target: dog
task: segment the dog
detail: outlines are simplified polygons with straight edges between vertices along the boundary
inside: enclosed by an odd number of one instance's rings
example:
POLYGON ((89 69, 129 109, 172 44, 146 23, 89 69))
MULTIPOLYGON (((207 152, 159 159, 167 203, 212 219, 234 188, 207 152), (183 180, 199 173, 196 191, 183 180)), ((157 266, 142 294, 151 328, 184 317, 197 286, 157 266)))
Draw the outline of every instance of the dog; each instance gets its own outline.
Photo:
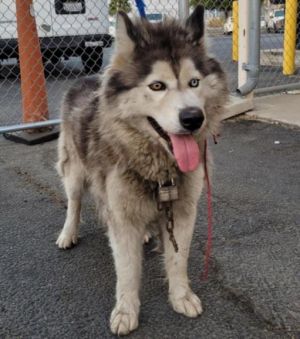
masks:
POLYGON ((142 265, 143 240, 150 226, 158 231, 162 239, 164 260, 169 289, 169 300, 174 310, 188 317, 195 317, 202 313, 201 301, 190 288, 187 273, 187 264, 197 211, 197 206, 205 177, 204 168, 205 139, 217 132, 228 94, 225 74, 218 62, 207 54, 204 41, 204 8, 199 5, 184 23, 170 18, 155 24, 140 18, 131 19, 123 12, 118 13, 117 19, 115 51, 108 68, 96 79, 85 79, 75 84, 66 94, 63 101, 61 131, 58 143, 58 172, 62 179, 68 201, 68 207, 65 223, 56 242, 59 248, 68 249, 77 243, 80 219, 81 199, 84 191, 89 190, 94 198, 102 221, 107 227, 107 231, 114 258, 117 279, 116 294, 116 303, 110 318, 110 327, 113 334, 125 335, 137 328, 140 305, 139 294, 142 265))

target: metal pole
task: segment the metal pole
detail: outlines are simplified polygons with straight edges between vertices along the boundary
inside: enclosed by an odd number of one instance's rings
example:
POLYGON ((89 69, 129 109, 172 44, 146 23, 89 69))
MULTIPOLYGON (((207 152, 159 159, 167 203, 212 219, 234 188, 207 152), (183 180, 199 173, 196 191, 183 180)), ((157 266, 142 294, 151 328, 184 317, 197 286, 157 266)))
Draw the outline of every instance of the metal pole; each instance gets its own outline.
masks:
POLYGON ((13 132, 31 129, 47 127, 58 125, 61 123, 61 119, 52 119, 54 120, 50 120, 39 122, 29 123, 21 124, 6 126, 0 126, 0 134, 8 133, 13 132))
POLYGON ((242 11, 246 9, 247 22, 245 27, 240 19, 238 23, 243 25, 243 29, 242 33, 245 39, 241 38, 244 46, 240 45, 240 49, 247 44, 246 48, 247 52, 246 62, 240 61, 239 59, 239 64, 246 73, 247 81, 237 89, 237 92, 242 95, 246 95, 252 92, 255 88, 258 82, 259 71, 260 61, 260 20, 261 0, 241 0, 240 3, 240 14, 242 14, 242 11), (246 2, 244 8, 245 9, 241 9, 241 3, 246 2))
POLYGON ((296 90, 300 90, 300 83, 296 83, 292 84, 289 84, 274 86, 263 88, 259 88, 254 90, 254 93, 259 95, 262 94, 278 92, 284 92, 296 90))
POLYGON ((48 119, 48 108, 46 84, 44 73, 44 67, 42 61, 42 57, 34 13, 33 0, 17 0, 16 3, 17 30, 18 34, 18 45, 20 66, 21 80, 22 103, 23 109, 23 123, 39 121, 43 121, 48 119))
POLYGON ((249 36, 248 25, 248 20, 249 16, 248 15, 249 10, 248 7, 248 0, 239 0, 239 5, 238 26, 239 24, 238 41, 239 48, 238 53, 238 89, 247 82, 247 71, 243 67, 243 65, 248 63, 248 52, 249 44, 248 40, 249 36))
POLYGON ((182 21, 186 20, 189 15, 189 0, 178 0, 178 15, 180 20, 182 21))

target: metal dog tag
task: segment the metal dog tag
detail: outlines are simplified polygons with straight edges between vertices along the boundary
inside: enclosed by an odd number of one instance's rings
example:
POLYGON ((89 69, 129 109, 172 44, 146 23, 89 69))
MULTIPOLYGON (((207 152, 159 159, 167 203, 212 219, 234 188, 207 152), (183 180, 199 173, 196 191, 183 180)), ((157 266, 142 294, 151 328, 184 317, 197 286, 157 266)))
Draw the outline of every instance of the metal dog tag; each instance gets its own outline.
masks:
POLYGON ((176 185, 173 179, 171 181, 164 183, 159 183, 158 190, 158 201, 159 203, 168 202, 176 200, 178 200, 178 190, 176 185))

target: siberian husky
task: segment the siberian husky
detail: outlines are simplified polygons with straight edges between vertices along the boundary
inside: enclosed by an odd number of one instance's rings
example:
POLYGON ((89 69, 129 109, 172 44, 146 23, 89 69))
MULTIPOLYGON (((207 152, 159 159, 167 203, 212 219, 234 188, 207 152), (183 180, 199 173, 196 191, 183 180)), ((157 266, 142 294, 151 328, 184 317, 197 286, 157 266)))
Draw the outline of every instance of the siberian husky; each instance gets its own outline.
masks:
POLYGON ((98 80, 86 79, 76 84, 66 94, 63 102, 61 131, 58 147, 59 157, 57 167, 63 182, 68 200, 68 209, 65 223, 57 241, 58 248, 66 249, 77 243, 82 195, 87 188, 93 195, 103 222, 107 227, 107 231, 114 258, 117 278, 116 303, 110 318, 110 328, 114 334, 125 335, 138 327, 140 303, 139 295, 142 266, 143 240, 149 229, 149 225, 154 225, 162 239, 165 269, 169 288, 169 300, 174 310, 189 317, 197 317, 202 311, 200 299, 191 290, 187 273, 187 263, 197 210, 197 206, 204 180, 204 161, 205 141, 208 136, 216 133, 227 98, 227 89, 225 75, 218 62, 207 54, 204 43, 204 7, 198 6, 185 22, 167 19, 159 23, 150 23, 143 19, 131 20, 123 11, 117 15, 116 48, 109 66, 98 80))

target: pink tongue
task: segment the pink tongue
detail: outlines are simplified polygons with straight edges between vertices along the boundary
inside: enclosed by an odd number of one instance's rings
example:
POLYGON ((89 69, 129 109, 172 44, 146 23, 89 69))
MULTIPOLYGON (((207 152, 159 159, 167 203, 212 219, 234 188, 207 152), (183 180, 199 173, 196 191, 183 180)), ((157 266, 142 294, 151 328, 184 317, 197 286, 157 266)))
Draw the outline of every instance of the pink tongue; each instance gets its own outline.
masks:
POLYGON ((182 172, 188 172, 196 170, 199 165, 200 161, 200 153, 199 148, 197 144, 192 135, 183 135, 169 134, 172 143, 174 155, 179 167, 182 172))

